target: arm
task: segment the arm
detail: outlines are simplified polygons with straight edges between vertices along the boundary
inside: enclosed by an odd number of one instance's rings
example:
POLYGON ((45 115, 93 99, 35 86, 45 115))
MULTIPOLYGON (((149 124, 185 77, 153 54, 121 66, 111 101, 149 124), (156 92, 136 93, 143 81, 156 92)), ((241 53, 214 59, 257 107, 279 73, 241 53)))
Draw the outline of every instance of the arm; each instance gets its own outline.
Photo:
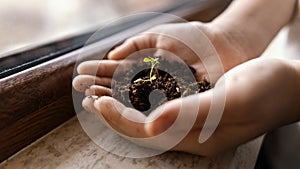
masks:
POLYGON ((265 49, 281 28, 287 24, 291 19, 298 0, 288 0, 284 1, 280 0, 235 0, 223 13, 210 23, 195 22, 198 26, 198 28, 204 32, 211 41, 217 51, 224 66, 226 72, 235 66, 254 58, 260 56, 265 49))
MULTIPOLYGON (((218 29, 221 34, 224 34, 226 38, 225 40, 229 40, 233 44, 240 48, 245 54, 247 59, 251 59, 259 56, 264 50, 279 31, 282 27, 286 25, 291 19, 295 10, 294 10, 298 0, 250 0, 235 0, 229 7, 229 8, 218 17, 210 24, 214 29, 218 29)), ((220 41, 219 45, 220 44, 224 43, 224 39, 216 39, 216 41, 220 41)))
MULTIPOLYGON (((235 66, 259 56, 264 50, 282 27, 286 25, 291 20, 296 4, 297 0, 245 0, 235 0, 226 11, 210 23, 193 22, 208 38, 211 41, 218 53, 225 70, 226 72, 235 66)), ((176 55, 185 57, 185 60, 189 60, 191 54, 183 54, 182 52, 174 51, 175 48, 179 49, 181 44, 166 38, 160 38, 160 36, 155 36, 147 34, 141 34, 141 35, 127 39, 125 43, 112 51, 108 54, 108 58, 112 60, 117 60, 126 58, 130 54, 136 51, 149 48, 163 49, 175 53, 176 55)), ((175 26, 175 24, 170 26, 164 25, 157 26, 155 30, 160 30, 163 32, 179 34, 185 31, 193 30, 191 24, 185 22, 184 26, 175 26)), ((203 46, 203 42, 199 41, 197 45, 203 46)), ((187 36, 185 40, 189 41, 190 40, 187 36)), ((183 49, 186 47, 180 47, 183 49)), ((189 49, 185 49, 186 52, 189 49)))
MULTIPOLYGON (((296 0, 236 0, 224 13, 212 22, 207 24, 197 22, 198 26, 211 40, 219 53, 227 72, 224 77, 226 81, 226 103, 222 118, 218 128, 208 141, 202 144, 198 144, 198 138, 209 110, 213 91, 217 91, 218 85, 213 89, 205 93, 175 100, 166 103, 163 108, 163 112, 153 111, 150 116, 145 117, 138 111, 127 108, 112 97, 105 97, 112 94, 110 90, 99 86, 108 86, 99 79, 105 77, 105 81, 112 78, 113 73, 119 62, 133 52, 147 48, 160 48, 159 44, 168 45, 162 49, 170 51, 174 49, 181 49, 180 53, 185 48, 178 48, 180 44, 167 39, 160 40, 160 36, 143 35, 131 38, 122 45, 113 50, 107 57, 111 60, 101 62, 109 68, 104 71, 100 70, 98 64, 82 63, 78 70, 79 75, 73 82, 75 89, 85 91, 79 87, 82 83, 92 81, 82 75, 91 74, 91 70, 97 70, 98 85, 88 89, 86 94, 100 96, 96 100, 88 96, 83 102, 85 109, 98 115, 102 115, 107 119, 112 119, 108 123, 112 128, 125 135, 138 138, 155 136, 163 132, 172 125, 181 109, 181 101, 191 105, 199 103, 194 101, 200 99, 201 106, 198 111, 196 122, 188 135, 173 149, 203 155, 213 155, 246 142, 274 128, 300 120, 300 108, 297 103, 300 93, 300 61, 284 61, 276 59, 256 59, 242 64, 241 63, 260 55, 264 49, 280 29, 290 20, 296 0), (119 115, 125 113, 146 123, 135 123, 119 115), (229 69, 239 64, 236 68, 229 69)), ((182 30, 188 30, 189 26, 183 27, 172 25, 168 27, 161 25, 160 29, 181 33, 182 30)), ((192 55, 179 53, 189 61, 192 55)), ((144 145, 155 148, 156 144, 154 142, 144 145)), ((181 132, 180 127, 177 132, 181 132)), ((184 117, 189 118, 188 114, 184 117)))
POLYGON ((294 78, 290 79, 294 81, 295 85, 295 91, 293 97, 294 100, 293 105, 295 105, 296 106, 292 107, 291 114, 292 114, 290 118, 291 118, 291 122, 300 121, 300 108, 299 104, 300 92, 300 61, 298 60, 291 60, 289 61, 291 66, 294 70, 294 78))

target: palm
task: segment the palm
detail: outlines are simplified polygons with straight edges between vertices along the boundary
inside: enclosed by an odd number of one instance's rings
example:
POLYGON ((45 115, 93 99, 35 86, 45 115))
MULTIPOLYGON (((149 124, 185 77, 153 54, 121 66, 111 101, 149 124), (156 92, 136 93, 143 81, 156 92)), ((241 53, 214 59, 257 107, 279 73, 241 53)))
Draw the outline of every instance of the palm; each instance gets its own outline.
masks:
MULTIPOLYGON (((109 88, 115 71, 126 58, 131 54, 137 51, 149 48, 157 48, 155 55, 164 56, 165 51, 171 52, 184 61, 188 66, 193 67, 196 71, 195 75, 198 81, 205 78, 214 82, 226 72, 234 66, 246 60, 239 57, 240 51, 233 49, 233 44, 229 44, 227 40, 221 47, 219 43, 215 41, 215 36, 212 31, 202 25, 200 27, 201 31, 196 42, 194 38, 195 34, 190 33, 196 30, 194 25, 186 24, 176 24, 172 25, 163 25, 150 30, 146 33, 129 39, 123 44, 116 48, 108 54, 109 60, 95 61, 88 61, 80 64, 77 71, 80 75, 75 78, 73 82, 74 88, 82 92, 86 92, 86 95, 95 95, 102 98, 95 102, 92 98, 88 97, 83 102, 84 109, 97 114, 102 113, 106 119, 115 119, 112 121, 108 121, 109 125, 119 132, 128 136, 137 137, 147 137, 158 134, 166 129, 161 127, 167 120, 170 126, 176 118, 180 108, 178 103, 195 97, 195 99, 190 100, 188 104, 195 104, 193 100, 199 99, 197 95, 186 98, 175 100, 166 104, 165 116, 161 116, 151 124, 145 125, 144 122, 149 118, 155 116, 155 112, 147 118, 141 113, 135 110, 127 108, 112 98, 110 97, 100 97, 105 95, 110 96, 112 91, 109 88), (142 123, 134 122, 119 115, 124 113, 132 118, 136 119, 142 123), (219 58, 225 70, 221 70, 219 65, 214 62, 219 62, 219 58), (212 44, 218 52, 220 58, 213 52, 212 44), (214 80, 210 79, 208 72, 213 72, 214 80), (209 70, 205 67, 205 63, 209 63, 209 70), (204 52, 207 48, 211 48, 208 52, 204 52), (112 107, 119 105, 118 109, 112 107), (135 133, 138 129, 141 133, 135 133)), ((199 154, 209 154, 205 151, 209 151, 207 147, 200 146, 195 141, 199 135, 205 119, 206 113, 201 113, 198 117, 194 128, 183 141, 174 148, 178 150, 199 154), (187 148, 187 144, 194 139, 194 143, 187 148), (195 150, 200 148, 201 152, 195 152, 195 150)), ((205 94, 200 95, 202 102, 208 105, 200 110, 204 112, 209 108, 211 96, 209 91, 205 94)), ((156 146, 150 143, 147 143, 149 147, 156 146)), ((208 147, 211 147, 213 143, 209 143, 208 147)))

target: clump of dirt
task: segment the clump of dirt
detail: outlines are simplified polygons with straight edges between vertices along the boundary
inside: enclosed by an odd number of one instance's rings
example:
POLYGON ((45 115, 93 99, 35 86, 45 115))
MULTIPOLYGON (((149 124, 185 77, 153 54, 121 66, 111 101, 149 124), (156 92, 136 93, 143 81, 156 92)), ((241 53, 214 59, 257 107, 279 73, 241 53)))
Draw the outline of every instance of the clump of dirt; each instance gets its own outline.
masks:
POLYGON ((193 75, 195 72, 194 68, 189 67, 189 69, 184 69, 182 63, 174 62, 170 62, 164 59, 161 59, 159 65, 161 67, 165 70, 161 70, 158 66, 158 68, 153 68, 152 72, 152 76, 155 76, 155 80, 149 81, 150 77, 150 73, 151 69, 144 69, 136 74, 132 79, 129 79, 134 72, 139 69, 141 65, 136 65, 118 75, 125 80, 117 81, 113 81, 113 97, 118 100, 126 106, 134 108, 138 110, 147 114, 152 110, 166 102, 178 98, 188 96, 194 94, 200 93, 208 90, 212 88, 212 84, 205 79, 201 79, 200 81, 196 81, 193 75))

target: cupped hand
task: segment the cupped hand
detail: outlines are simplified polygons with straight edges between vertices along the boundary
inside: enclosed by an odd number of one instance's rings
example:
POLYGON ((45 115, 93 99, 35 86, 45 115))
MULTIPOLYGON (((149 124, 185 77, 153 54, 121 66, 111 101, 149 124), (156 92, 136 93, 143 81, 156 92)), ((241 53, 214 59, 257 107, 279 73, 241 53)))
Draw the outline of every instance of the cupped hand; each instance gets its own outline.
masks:
POLYGON ((160 25, 133 37, 128 39, 122 44, 118 46, 108 53, 108 60, 96 60, 84 62, 79 65, 77 69, 79 74, 75 79, 73 84, 76 90, 83 91, 93 84, 110 87, 111 82, 114 72, 125 59, 132 53, 151 48, 157 49, 156 55, 163 55, 164 51, 171 52, 181 59, 189 66, 197 70, 194 74, 198 81, 199 80, 206 79, 214 82, 225 72, 229 70, 233 67, 248 60, 251 56, 245 46, 241 46, 241 41, 243 41, 243 36, 231 35, 217 28, 217 26, 212 24, 204 24, 200 22, 191 22, 187 23, 181 23, 160 25), (211 77, 208 76, 206 66, 210 68, 211 77), (212 75, 216 78, 211 79, 212 75))
MULTIPOLYGON (((164 50, 171 52, 178 56, 190 66, 197 70, 195 74, 198 80, 206 76, 207 72, 203 64, 203 59, 210 59, 210 55, 200 57, 188 46, 192 43, 193 48, 205 49, 206 46, 189 34, 195 27, 201 30, 215 48, 219 55, 220 59, 225 71, 229 70, 233 67, 248 60, 247 54, 242 47, 227 35, 209 25, 196 22, 195 23, 173 24, 161 25, 134 37, 128 39, 121 45, 117 47, 108 54, 108 60, 94 61, 89 61, 81 63, 77 69, 79 74, 73 81, 73 85, 76 90, 83 92, 88 96, 94 96, 85 98, 82 103, 84 108, 89 111, 95 113, 103 123, 125 136, 136 138, 143 138, 158 135, 171 126, 177 117, 183 103, 192 106, 201 103, 197 114, 195 123, 185 138, 172 149, 202 155, 213 155, 224 150, 232 148, 253 138, 278 125, 277 120, 269 120, 269 118, 277 118, 283 110, 288 109, 286 105, 288 101, 282 102, 280 98, 289 98, 291 90, 288 78, 290 74, 286 65, 280 61, 268 60, 257 60, 246 63, 235 68, 230 71, 223 76, 226 82, 226 86, 222 83, 217 83, 214 89, 204 93, 178 99, 165 103, 163 109, 157 108, 147 117, 140 112, 136 110, 126 107, 111 97, 112 92, 110 88, 113 75, 122 62, 132 53, 141 50, 149 48, 156 48, 158 53, 164 50), (226 99, 225 107, 222 118, 217 129, 207 142, 199 144, 198 139, 209 111, 214 93, 219 92, 218 88, 226 88, 224 95, 226 99), (276 96, 272 95, 276 91, 276 96), (275 112, 273 116, 269 114, 275 112), (195 103, 195 100, 200 102, 195 103)), ((154 148, 165 148, 163 147, 157 147, 157 142, 138 142, 137 144, 154 148)), ((191 116, 187 113, 186 118, 191 116)), ((219 78, 223 74, 218 74, 219 78)), ((180 128, 177 132, 182 132, 180 128)))
MULTIPOLYGON (((98 97, 88 97, 82 102, 85 109, 93 113, 102 119, 107 126, 126 136, 136 138, 142 138, 155 136, 160 134, 167 130, 174 122, 180 113, 182 104, 187 104, 183 106, 191 106, 201 103, 197 112, 196 120, 192 128, 188 133, 172 150, 189 152, 195 154, 207 156, 211 156, 235 147, 252 139, 276 127, 289 123, 298 119, 292 107, 297 107, 297 103, 294 91, 295 87, 295 72, 291 66, 285 60, 269 59, 255 59, 240 65, 227 72, 216 84, 212 90, 199 94, 173 100, 164 104, 162 109, 159 107, 155 110, 147 117, 140 112, 136 110, 126 107, 110 96, 112 91, 105 87, 94 85, 86 90, 86 95, 95 95, 98 97), (209 111, 213 97, 222 96, 225 95, 226 100, 222 118, 212 136, 205 142, 200 144, 198 141, 200 132, 206 132, 202 130, 209 111), (218 93, 223 91, 219 88, 225 88, 224 93, 218 93)), ((148 142, 138 142, 137 144, 148 147, 157 148, 165 148, 163 147, 157 147, 157 142, 162 140, 158 140, 152 144, 148 142)), ((188 118, 190 114, 186 112, 185 116, 188 118)), ((182 132, 179 126, 178 133, 182 132)), ((93 64, 88 66, 93 69, 93 64)))
POLYGON ((252 53, 249 52, 250 47, 241 43, 247 41, 245 36, 236 33, 223 31, 217 25, 212 23, 189 22, 187 23, 180 23, 160 25, 131 38, 127 39, 124 43, 113 50, 108 55, 108 59, 113 60, 119 60, 124 59, 134 52, 149 48, 162 49, 173 53, 185 61, 189 65, 196 67, 202 64, 200 60, 204 60, 208 57, 217 57, 213 52, 213 56, 206 55, 205 50, 211 50, 211 44, 216 51, 223 65, 225 72, 237 65, 242 63, 254 57, 252 53), (197 52, 195 48, 201 49, 199 53, 194 53, 197 52))

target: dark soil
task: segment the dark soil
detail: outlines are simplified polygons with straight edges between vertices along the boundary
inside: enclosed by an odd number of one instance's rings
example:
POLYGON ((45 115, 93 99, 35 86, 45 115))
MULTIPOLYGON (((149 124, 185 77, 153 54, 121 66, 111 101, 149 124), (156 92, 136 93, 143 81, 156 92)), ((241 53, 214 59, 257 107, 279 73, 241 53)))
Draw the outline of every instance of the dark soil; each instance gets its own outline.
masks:
POLYGON ((194 76, 195 70, 191 67, 187 69, 184 65, 176 62, 171 63, 165 60, 160 60, 160 64, 155 68, 153 70, 153 74, 157 78, 151 82, 145 80, 149 79, 150 69, 144 69, 133 76, 132 80, 131 78, 133 73, 138 69, 140 65, 136 65, 127 71, 123 72, 118 75, 119 80, 113 82, 113 97, 118 100, 126 106, 134 108, 138 110, 147 114, 160 105, 166 102, 177 98, 199 93, 211 89, 212 85, 205 79, 197 82, 194 76), (140 78, 142 79, 142 81, 134 82, 140 78), (158 67, 163 67, 164 69, 163 71, 158 67), (167 68, 171 68, 170 70, 167 68), (168 72, 172 74, 166 73, 168 72))

